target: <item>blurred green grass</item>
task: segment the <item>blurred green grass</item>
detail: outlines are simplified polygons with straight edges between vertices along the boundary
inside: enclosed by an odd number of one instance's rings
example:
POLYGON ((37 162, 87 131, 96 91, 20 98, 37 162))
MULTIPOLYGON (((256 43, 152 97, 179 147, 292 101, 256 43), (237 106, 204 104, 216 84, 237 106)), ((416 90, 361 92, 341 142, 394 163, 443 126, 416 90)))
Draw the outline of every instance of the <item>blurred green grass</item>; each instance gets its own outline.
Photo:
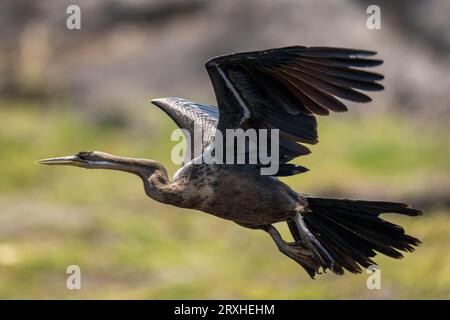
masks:
MULTIPOLYGON (((170 132, 175 126, 159 110, 143 107, 140 115, 149 125, 137 128, 91 121, 66 105, 45 108, 34 102, 2 102, 0 106, 0 217, 0 298, 186 298, 195 299, 214 298, 277 299, 352 298, 450 298, 450 258, 447 254, 450 242, 450 216, 447 209, 437 209, 418 218, 391 217, 424 242, 414 254, 408 254, 401 262, 377 256, 382 271, 382 290, 367 290, 366 285, 367 274, 338 276, 326 274, 313 281, 294 263, 279 253, 272 242, 264 233, 244 229, 230 222, 196 212, 159 204, 145 196, 139 179, 124 173, 61 167, 44 167, 35 164, 35 160, 46 157, 68 155, 83 150, 99 150, 119 155, 150 158, 163 162, 173 174, 176 168, 169 159, 171 149, 170 132), (82 273, 82 290, 68 291, 65 286, 67 265, 80 265, 82 273)), ((375 114, 365 116, 348 114, 319 119, 320 144, 311 148, 314 153, 297 161, 313 170, 305 174, 285 179, 296 190, 309 193, 331 192, 342 189, 385 189, 398 191, 397 195, 405 195, 417 189, 430 191, 450 176, 450 143, 443 129, 426 127, 398 116, 375 114), (428 181, 439 181, 435 187, 428 181)))

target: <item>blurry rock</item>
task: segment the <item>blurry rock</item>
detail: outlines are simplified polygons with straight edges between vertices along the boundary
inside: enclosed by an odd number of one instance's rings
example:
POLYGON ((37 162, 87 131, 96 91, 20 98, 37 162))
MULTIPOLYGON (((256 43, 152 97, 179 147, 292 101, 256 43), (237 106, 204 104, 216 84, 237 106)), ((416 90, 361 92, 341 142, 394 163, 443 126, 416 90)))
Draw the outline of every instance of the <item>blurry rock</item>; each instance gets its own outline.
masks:
POLYGON ((450 117, 449 98, 450 83, 449 34, 441 29, 448 26, 448 1, 400 1, 396 2, 374 1, 381 6, 382 30, 370 30, 366 28, 368 2, 363 0, 346 2, 281 0, 275 1, 243 0, 150 1, 132 0, 71 1, 67 0, 19 1, 5 0, 0 3, 0 26, 9 32, 0 35, 2 55, 0 61, 3 92, 11 93, 11 82, 18 87, 30 85, 38 76, 52 94, 64 96, 87 111, 116 108, 141 108, 149 103, 151 97, 175 95, 198 101, 214 103, 214 96, 203 64, 209 57, 232 52, 253 50, 298 44, 307 45, 353 47, 377 50, 386 63, 380 69, 386 76, 386 91, 374 95, 374 104, 353 109, 372 110, 385 108, 405 111, 410 114, 443 119, 450 117), (70 4, 79 4, 82 14, 82 29, 71 31, 65 28, 66 8, 70 4), (35 40, 30 34, 30 25, 38 25, 47 32, 49 46, 38 49, 39 54, 29 53, 35 40))

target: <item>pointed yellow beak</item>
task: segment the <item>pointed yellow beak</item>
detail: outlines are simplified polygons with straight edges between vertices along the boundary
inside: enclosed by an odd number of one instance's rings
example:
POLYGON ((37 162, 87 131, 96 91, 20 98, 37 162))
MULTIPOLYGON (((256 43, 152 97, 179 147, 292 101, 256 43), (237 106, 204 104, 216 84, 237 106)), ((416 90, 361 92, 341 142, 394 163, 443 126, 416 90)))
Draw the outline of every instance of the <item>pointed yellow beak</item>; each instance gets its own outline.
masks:
POLYGON ((80 158, 75 155, 70 156, 42 159, 37 161, 37 163, 41 164, 50 165, 71 165, 78 163, 83 162, 80 158))

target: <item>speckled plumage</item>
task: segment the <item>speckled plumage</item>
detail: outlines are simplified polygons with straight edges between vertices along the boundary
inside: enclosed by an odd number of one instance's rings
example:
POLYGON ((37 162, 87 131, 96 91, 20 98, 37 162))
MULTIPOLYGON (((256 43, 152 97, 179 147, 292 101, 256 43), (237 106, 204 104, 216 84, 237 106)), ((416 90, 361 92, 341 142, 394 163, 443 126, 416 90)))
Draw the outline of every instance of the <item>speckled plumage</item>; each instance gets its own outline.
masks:
POLYGON ((256 168, 249 166, 219 165, 191 165, 172 183, 179 186, 179 192, 184 200, 178 205, 188 208, 197 209, 248 227, 256 227, 283 221, 293 217, 303 201, 300 195, 295 192, 288 186, 276 178, 269 176, 262 176, 256 168))

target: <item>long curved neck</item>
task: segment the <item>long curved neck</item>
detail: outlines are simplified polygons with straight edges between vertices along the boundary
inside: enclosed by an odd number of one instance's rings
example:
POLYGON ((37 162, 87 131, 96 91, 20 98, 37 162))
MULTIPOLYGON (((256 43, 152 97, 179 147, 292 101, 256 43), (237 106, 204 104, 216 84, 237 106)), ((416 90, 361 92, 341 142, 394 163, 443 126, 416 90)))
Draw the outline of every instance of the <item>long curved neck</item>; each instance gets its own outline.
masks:
POLYGON ((149 172, 148 171, 138 174, 142 179, 144 184, 144 188, 147 195, 153 199, 160 202, 175 205, 179 204, 181 200, 179 192, 177 185, 170 183, 168 176, 167 171, 164 166, 156 162, 153 163, 157 166, 153 171, 149 172))
POLYGON ((153 199, 160 202, 177 205, 179 198, 177 187, 170 183, 167 171, 163 165, 153 160, 130 158, 112 156, 106 162, 96 164, 90 168, 96 168, 117 170, 132 173, 138 175, 143 181, 146 194, 153 199))

